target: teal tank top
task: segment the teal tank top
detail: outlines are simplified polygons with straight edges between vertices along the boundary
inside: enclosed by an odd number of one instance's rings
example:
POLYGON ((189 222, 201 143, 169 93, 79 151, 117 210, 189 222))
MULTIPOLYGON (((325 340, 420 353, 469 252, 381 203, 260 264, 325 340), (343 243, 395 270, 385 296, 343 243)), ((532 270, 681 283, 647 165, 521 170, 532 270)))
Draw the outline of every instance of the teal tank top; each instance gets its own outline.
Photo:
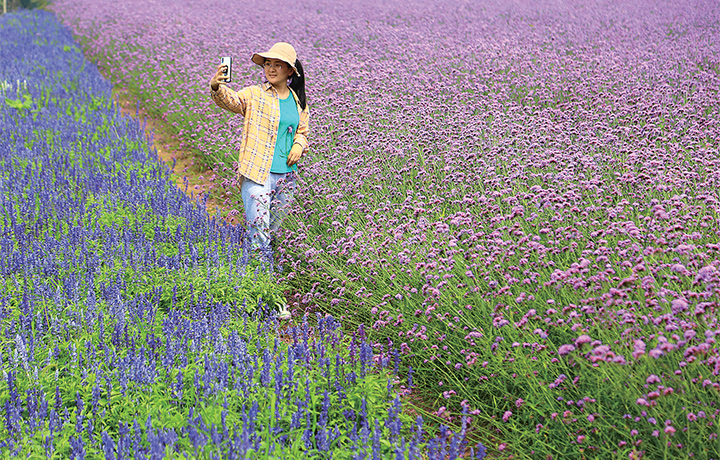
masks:
POLYGON ((287 159, 289 152, 292 147, 295 134, 299 124, 299 116, 295 99, 291 92, 286 99, 280 99, 280 119, 273 158, 270 172, 275 173, 286 173, 297 170, 297 163, 291 167, 287 167, 287 159))

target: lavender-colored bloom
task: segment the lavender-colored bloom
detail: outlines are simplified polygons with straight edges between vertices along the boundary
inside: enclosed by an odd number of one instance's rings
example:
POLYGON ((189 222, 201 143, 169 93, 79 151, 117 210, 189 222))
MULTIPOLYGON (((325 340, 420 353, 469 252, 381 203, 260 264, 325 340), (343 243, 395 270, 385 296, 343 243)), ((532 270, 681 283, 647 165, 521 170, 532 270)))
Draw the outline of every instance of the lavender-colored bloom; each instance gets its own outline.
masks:
POLYGON ((373 460, 381 460, 382 456, 380 441, 382 434, 381 427, 380 429, 379 423, 376 418, 375 422, 375 426, 372 432, 372 456, 373 460))
POLYGON ((592 338, 589 336, 584 334, 580 336, 575 340, 575 345, 578 346, 583 345, 583 344, 592 342, 592 338))
POLYGON ((561 355, 566 355, 570 353, 575 350, 575 346, 574 346, 570 344, 564 344, 559 347, 558 352, 561 355))
POLYGON ((71 448, 71 455, 73 459, 84 460, 86 453, 85 448, 85 444, 83 440, 81 435, 77 436, 78 437, 72 436, 70 437, 69 441, 71 448))
POLYGON ((486 449, 485 447, 482 443, 478 443, 475 447, 475 456, 474 458, 478 460, 483 460, 486 456, 486 449))
POLYGON ((310 413, 308 411, 306 419, 306 425, 303 431, 302 441, 308 451, 314 447, 313 442, 313 437, 312 435, 313 431, 311 417, 310 413))

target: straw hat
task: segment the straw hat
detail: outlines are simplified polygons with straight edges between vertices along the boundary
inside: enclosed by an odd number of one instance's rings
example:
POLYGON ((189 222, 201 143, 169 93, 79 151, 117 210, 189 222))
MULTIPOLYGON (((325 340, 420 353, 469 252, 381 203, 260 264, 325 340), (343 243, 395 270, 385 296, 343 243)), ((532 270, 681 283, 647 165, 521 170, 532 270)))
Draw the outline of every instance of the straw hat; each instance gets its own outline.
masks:
POLYGON ((251 60, 259 66, 264 66, 265 59, 278 59, 290 65, 295 72, 299 77, 299 73, 295 65, 297 58, 296 51, 291 44, 284 42, 278 42, 273 45, 269 51, 262 53, 257 53, 253 54, 251 60))

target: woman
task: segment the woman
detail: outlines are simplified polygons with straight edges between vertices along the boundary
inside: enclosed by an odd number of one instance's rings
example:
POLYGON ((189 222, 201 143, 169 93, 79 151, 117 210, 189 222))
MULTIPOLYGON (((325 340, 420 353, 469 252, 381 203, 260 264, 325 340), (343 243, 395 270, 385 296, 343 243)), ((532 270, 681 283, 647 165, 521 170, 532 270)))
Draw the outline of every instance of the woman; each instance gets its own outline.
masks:
POLYGON ((211 97, 219 107, 244 116, 244 125, 239 150, 239 160, 238 171, 248 230, 250 247, 253 252, 269 254, 272 234, 278 229, 293 195, 296 180, 297 162, 308 150, 307 138, 309 113, 306 101, 304 72, 293 47, 287 43, 281 42, 273 45, 269 52, 252 54, 252 61, 264 68, 266 81, 261 85, 247 87, 237 92, 227 87, 225 83, 226 66, 220 65, 210 81, 211 97))

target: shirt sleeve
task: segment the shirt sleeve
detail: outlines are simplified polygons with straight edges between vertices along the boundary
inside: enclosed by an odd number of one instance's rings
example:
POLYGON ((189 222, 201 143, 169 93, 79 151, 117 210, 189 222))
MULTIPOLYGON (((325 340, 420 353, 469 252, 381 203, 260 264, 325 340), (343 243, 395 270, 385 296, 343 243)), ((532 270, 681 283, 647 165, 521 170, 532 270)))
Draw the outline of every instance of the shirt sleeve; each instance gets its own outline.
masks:
POLYGON ((293 142, 299 144, 303 148, 302 154, 304 155, 308 152, 309 148, 309 144, 307 138, 309 131, 309 110, 307 105, 304 110, 300 114, 300 118, 298 128, 295 134, 293 142))
POLYGON ((248 105, 248 103, 251 99, 251 87, 246 87, 239 91, 235 91, 222 84, 221 84, 216 92, 211 89, 210 95, 214 102, 220 107, 235 113, 241 114, 245 115, 248 105))

